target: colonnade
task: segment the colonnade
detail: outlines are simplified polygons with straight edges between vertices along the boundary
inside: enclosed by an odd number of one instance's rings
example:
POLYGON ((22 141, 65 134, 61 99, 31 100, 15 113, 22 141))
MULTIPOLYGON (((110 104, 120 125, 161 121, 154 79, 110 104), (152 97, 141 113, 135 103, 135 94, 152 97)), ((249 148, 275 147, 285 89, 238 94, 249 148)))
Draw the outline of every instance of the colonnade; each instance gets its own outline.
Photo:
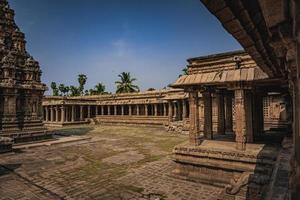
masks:
POLYGON ((52 105, 44 106, 44 121, 47 123, 53 123, 78 122, 93 118, 97 116, 101 117, 102 116, 145 116, 164 117, 168 117, 170 121, 177 121, 182 120, 188 117, 189 113, 187 100, 183 99, 184 100, 171 100, 161 103, 137 104, 129 104, 107 105, 52 105))

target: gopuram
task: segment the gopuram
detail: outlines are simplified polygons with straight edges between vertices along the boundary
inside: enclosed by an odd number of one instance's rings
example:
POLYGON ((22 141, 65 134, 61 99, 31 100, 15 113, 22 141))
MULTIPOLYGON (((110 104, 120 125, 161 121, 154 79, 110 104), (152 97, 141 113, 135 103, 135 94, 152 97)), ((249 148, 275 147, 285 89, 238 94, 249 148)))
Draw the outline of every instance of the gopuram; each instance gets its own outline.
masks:
POLYGON ((0 151, 7 151, 11 146, 12 142, 18 142, 36 139, 40 137, 44 137, 47 133, 43 125, 42 97, 46 88, 45 84, 41 83, 41 71, 38 62, 34 60, 26 50, 25 43, 26 45, 25 37, 14 21, 14 11, 9 6, 7 0, 1 0, 0 3, 0 138, 0 151))

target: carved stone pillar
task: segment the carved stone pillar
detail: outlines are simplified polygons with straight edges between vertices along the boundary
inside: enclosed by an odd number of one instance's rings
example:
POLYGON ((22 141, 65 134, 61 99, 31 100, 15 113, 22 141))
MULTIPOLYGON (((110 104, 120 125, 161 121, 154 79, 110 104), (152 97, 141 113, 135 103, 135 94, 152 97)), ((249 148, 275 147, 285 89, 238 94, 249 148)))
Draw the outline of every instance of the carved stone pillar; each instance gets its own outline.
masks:
POLYGON ((83 121, 84 120, 83 113, 83 106, 80 106, 80 121, 83 121))
POLYGON ((226 132, 231 133, 233 132, 233 123, 232 106, 232 96, 229 94, 228 93, 225 97, 226 113, 225 127, 226 132))
POLYGON ((205 91, 203 92, 204 110, 204 137, 207 139, 213 139, 213 131, 212 114, 212 96, 210 91, 205 91))
POLYGON ((56 122, 59 122, 59 107, 57 106, 55 107, 56 113, 55 112, 56 115, 56 122))
POLYGON ((123 117, 124 113, 124 105, 121 105, 121 114, 123 117))
POLYGON ((148 105, 146 103, 145 108, 145 115, 148 116, 148 105))
POLYGON ((154 115, 157 116, 158 116, 158 104, 154 104, 154 115))
POLYGON ((195 146, 200 144, 200 140, 199 117, 199 113, 198 96, 198 92, 196 91, 191 91, 190 93, 189 91, 189 96, 190 114, 190 123, 189 138, 190 144, 195 145, 195 146))
POLYGON ((182 119, 184 120, 187 116, 187 110, 186 105, 187 107, 185 99, 183 100, 182 101, 182 119))
POLYGON ((138 117, 140 114, 140 108, 139 110, 140 106, 138 105, 136 105, 136 113, 138 117))
POLYGON ((129 112, 129 116, 133 115, 132 114, 132 106, 130 105, 128 105, 129 112))
POLYGON ((48 122, 49 120, 49 113, 48 106, 45 106, 45 121, 48 122))
POLYGON ((74 122, 75 120, 75 105, 72 105, 71 116, 71 121, 74 122))
POLYGON ((54 109, 52 105, 50 108, 50 121, 53 122, 54 120, 54 109))
POLYGON ((173 117, 174 121, 177 121, 178 119, 178 112, 177 105, 177 101, 174 101, 173 104, 174 108, 174 112, 173 115, 174 113, 173 117))
POLYGON ((107 108, 107 115, 111 115, 111 110, 112 106, 108 105, 107 108))
POLYGON ((236 89, 235 92, 235 113, 236 131, 236 148, 239 150, 245 150, 246 148, 246 140, 247 142, 246 135, 246 122, 245 115, 246 117, 245 98, 245 91, 242 89, 236 89))
POLYGON ((178 100, 180 101, 177 101, 178 111, 177 110, 178 115, 177 113, 177 118, 178 120, 182 120, 182 101, 178 100))
POLYGON ((246 117, 245 115, 246 123, 246 139, 247 143, 252 143, 254 142, 253 125, 253 94, 251 90, 245 90, 245 105, 246 117))
POLYGON ((88 113, 87 118, 91 118, 91 107, 92 106, 88 105, 88 113))
POLYGON ((117 115, 117 105, 114 105, 114 115, 117 115))
POLYGON ((166 103, 163 103, 163 116, 167 116, 167 107, 166 103))
POLYGON ((224 135, 225 133, 225 115, 224 102, 224 98, 223 93, 217 93, 216 96, 217 103, 218 119, 218 123, 217 130, 218 134, 224 135))
POLYGON ((104 105, 101 105, 101 114, 103 117, 104 113, 104 105))
POLYGON ((173 121, 173 108, 172 101, 169 101, 168 104, 169 108, 168 111, 168 115, 169 123, 173 121))
POLYGON ((98 105, 96 105, 95 108, 95 114, 97 117, 98 113, 98 105))
POLYGON ((293 83, 293 112, 293 133, 294 153, 296 161, 296 162, 299 166, 300 162, 300 79, 296 79, 293 83))
POLYGON ((65 121, 65 107, 63 106, 61 106, 61 123, 64 123, 65 121))

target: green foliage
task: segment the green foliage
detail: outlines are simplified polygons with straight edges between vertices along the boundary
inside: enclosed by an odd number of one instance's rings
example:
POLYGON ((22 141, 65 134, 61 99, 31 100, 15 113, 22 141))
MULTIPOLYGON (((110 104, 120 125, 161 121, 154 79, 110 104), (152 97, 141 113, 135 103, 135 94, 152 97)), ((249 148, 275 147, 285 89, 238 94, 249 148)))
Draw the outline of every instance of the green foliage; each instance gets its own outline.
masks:
POLYGON ((139 87, 137 86, 132 83, 138 79, 132 78, 131 77, 130 72, 122 72, 122 73, 117 76, 120 78, 120 81, 116 81, 115 83, 117 87, 116 93, 126 93, 139 92, 139 87))
POLYGON ((80 92, 79 88, 74 86, 70 86, 70 96, 80 96, 80 92))
POLYGON ((86 83, 87 79, 87 76, 84 74, 79 74, 78 76, 79 90, 81 95, 83 95, 84 87, 86 83))
POLYGON ((188 68, 186 66, 183 70, 182 68, 182 74, 178 76, 180 77, 184 75, 188 75, 188 68))
POLYGON ((63 85, 65 84, 60 84, 58 88, 60 92, 60 96, 67 96, 70 90, 70 87, 63 85))
POLYGON ((59 96, 59 90, 58 90, 56 82, 51 82, 52 95, 55 96, 59 96))

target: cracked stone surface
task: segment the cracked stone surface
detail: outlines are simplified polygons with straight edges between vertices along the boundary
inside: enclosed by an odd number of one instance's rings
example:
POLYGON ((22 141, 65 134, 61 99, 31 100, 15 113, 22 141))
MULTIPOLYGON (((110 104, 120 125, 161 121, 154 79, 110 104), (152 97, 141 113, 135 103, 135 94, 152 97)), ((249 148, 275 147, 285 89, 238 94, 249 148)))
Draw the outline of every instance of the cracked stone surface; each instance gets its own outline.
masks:
POLYGON ((188 140, 187 136, 179 135, 175 135, 167 132, 162 128, 140 127, 112 126, 79 127, 80 131, 74 128, 62 129, 61 132, 88 136, 93 139, 83 142, 77 142, 52 146, 43 146, 29 149, 19 150, 13 153, 2 154, 0 160, 0 199, 80 199, 103 199, 107 200, 112 199, 154 199, 215 199, 222 189, 216 187, 198 183, 186 181, 173 176, 171 172, 174 168, 174 163, 170 160, 170 155, 174 146, 188 140))

